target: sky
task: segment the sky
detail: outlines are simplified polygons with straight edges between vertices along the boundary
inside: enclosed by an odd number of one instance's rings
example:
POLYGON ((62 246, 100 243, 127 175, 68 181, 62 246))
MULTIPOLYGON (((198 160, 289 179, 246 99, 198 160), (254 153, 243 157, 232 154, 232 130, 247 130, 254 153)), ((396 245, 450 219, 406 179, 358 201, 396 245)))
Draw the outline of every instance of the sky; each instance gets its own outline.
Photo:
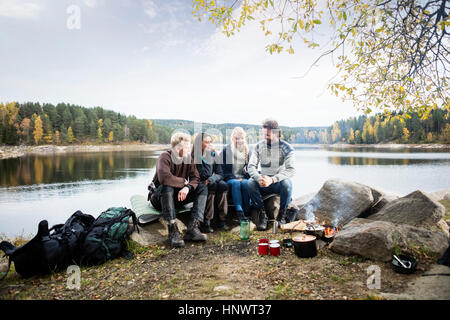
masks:
POLYGON ((257 23, 251 23, 238 34, 229 38, 208 21, 199 22, 192 14, 191 0, 9 0, 0 0, 0 101, 7 101, 54 103, 64 102, 90 107, 99 106, 139 118, 162 119, 181 119, 212 123, 236 123, 259 124, 265 117, 275 118, 283 126, 329 126, 335 121, 360 114, 350 102, 343 102, 327 89, 328 81, 337 73, 330 58, 322 59, 306 76, 302 77, 321 53, 320 49, 310 50, 298 44, 295 54, 268 54, 264 47, 269 43, 257 23))

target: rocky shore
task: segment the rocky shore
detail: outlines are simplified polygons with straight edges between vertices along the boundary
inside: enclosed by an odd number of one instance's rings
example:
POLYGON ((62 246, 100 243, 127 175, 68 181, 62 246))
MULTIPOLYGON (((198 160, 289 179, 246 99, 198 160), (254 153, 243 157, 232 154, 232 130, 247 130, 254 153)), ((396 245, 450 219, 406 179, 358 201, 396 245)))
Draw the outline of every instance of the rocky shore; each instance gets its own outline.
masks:
POLYGON ((31 146, 27 146, 23 145, 19 146, 0 146, 0 159, 16 158, 28 155, 37 154, 43 155, 50 154, 59 154, 75 152, 99 152, 122 151, 149 151, 165 149, 169 145, 153 144, 124 144, 122 145, 79 145, 57 146, 53 145, 31 146))

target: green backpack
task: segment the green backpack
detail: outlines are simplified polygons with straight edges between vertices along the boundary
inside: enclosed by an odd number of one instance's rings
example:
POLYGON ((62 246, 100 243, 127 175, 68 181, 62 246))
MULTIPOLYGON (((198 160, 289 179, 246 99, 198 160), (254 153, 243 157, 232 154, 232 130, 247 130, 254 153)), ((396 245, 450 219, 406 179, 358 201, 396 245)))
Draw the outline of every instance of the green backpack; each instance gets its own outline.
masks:
POLYGON ((137 221, 135 213, 129 209, 121 207, 113 207, 102 213, 93 223, 89 229, 81 249, 82 262, 90 265, 101 264, 109 260, 119 257, 132 258, 133 254, 128 251, 126 240, 133 231, 137 229, 137 221), (132 223, 130 225, 130 217, 132 223))

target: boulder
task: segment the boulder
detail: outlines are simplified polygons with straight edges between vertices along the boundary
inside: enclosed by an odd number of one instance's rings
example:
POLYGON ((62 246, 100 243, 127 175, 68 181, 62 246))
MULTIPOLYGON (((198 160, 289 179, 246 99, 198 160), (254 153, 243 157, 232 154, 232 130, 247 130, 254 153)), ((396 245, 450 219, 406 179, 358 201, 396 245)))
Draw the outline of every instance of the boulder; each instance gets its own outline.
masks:
POLYGON ((423 248, 432 253, 436 253, 440 256, 445 252, 449 244, 448 241, 448 235, 441 231, 433 231, 423 228, 416 227, 409 225, 397 225, 396 229, 398 237, 398 244, 399 248, 405 251, 413 252, 419 249, 419 250, 423 248))
POLYGON ((378 212, 386 205, 394 200, 395 200, 401 197, 400 196, 396 194, 383 191, 379 190, 380 189, 371 188, 373 197, 374 197, 374 201, 370 208, 364 212, 358 217, 365 218, 378 212))
MULTIPOLYGON (((161 244, 168 240, 168 222, 161 218, 153 223, 143 226, 139 226, 139 232, 135 231, 130 235, 131 239, 144 246, 159 244, 161 244)), ((176 218, 176 222, 179 230, 183 233, 187 228, 185 224, 180 220, 176 218)))
POLYGON ((392 254, 394 246, 393 233, 395 226, 389 222, 379 221, 371 221, 366 219, 357 218, 346 225, 336 236, 330 247, 332 251, 340 254, 349 255, 357 255, 375 260, 388 261, 392 259, 392 254))
POLYGON ((369 217, 368 219, 391 222, 395 224, 406 224, 418 227, 431 228, 437 228, 439 221, 445 216, 445 210, 444 206, 430 197, 422 191, 417 190, 403 197, 390 202, 386 205, 377 213, 369 217))
POLYGON ((316 192, 311 192, 313 193, 309 193, 296 198, 297 199, 292 199, 288 207, 289 208, 293 207, 291 208, 299 209, 305 204, 309 201, 313 199, 316 194, 316 192))
POLYGON ((350 182, 339 179, 331 179, 326 181, 314 198, 309 201, 300 208, 297 218, 309 220, 318 217, 322 222, 323 220, 338 225, 343 225, 367 211, 374 204, 374 196, 370 187, 354 182, 350 182))
POLYGON ((336 253, 347 255, 359 255, 373 260, 390 261, 395 247, 404 252, 415 252, 416 250, 425 249, 429 252, 443 254, 448 246, 448 237, 442 231, 433 231, 409 225, 396 225, 390 222, 384 221, 376 221, 368 219, 357 218, 348 223, 336 236, 330 247, 336 253))
POLYGON ((428 193, 428 194, 433 200, 438 201, 445 200, 450 198, 450 189, 444 189, 442 190, 436 191, 428 193))

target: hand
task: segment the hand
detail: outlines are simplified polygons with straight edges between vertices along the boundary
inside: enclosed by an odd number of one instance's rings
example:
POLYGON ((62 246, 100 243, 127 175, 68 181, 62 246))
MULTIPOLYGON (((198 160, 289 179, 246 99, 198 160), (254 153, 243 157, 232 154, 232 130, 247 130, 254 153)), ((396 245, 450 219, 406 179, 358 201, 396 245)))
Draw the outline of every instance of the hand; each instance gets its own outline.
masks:
POLYGON ((178 201, 181 202, 185 200, 189 191, 189 188, 187 187, 185 187, 181 189, 178 194, 178 201))
POLYGON ((209 185, 210 183, 210 181, 208 180, 206 180, 205 185, 209 185))
POLYGON ((260 183, 260 186, 265 187, 266 187, 270 186, 273 182, 273 178, 272 178, 268 176, 262 176, 262 178, 259 183, 260 183))
POLYGON ((238 181, 242 182, 243 179, 241 178, 239 178, 238 181))

